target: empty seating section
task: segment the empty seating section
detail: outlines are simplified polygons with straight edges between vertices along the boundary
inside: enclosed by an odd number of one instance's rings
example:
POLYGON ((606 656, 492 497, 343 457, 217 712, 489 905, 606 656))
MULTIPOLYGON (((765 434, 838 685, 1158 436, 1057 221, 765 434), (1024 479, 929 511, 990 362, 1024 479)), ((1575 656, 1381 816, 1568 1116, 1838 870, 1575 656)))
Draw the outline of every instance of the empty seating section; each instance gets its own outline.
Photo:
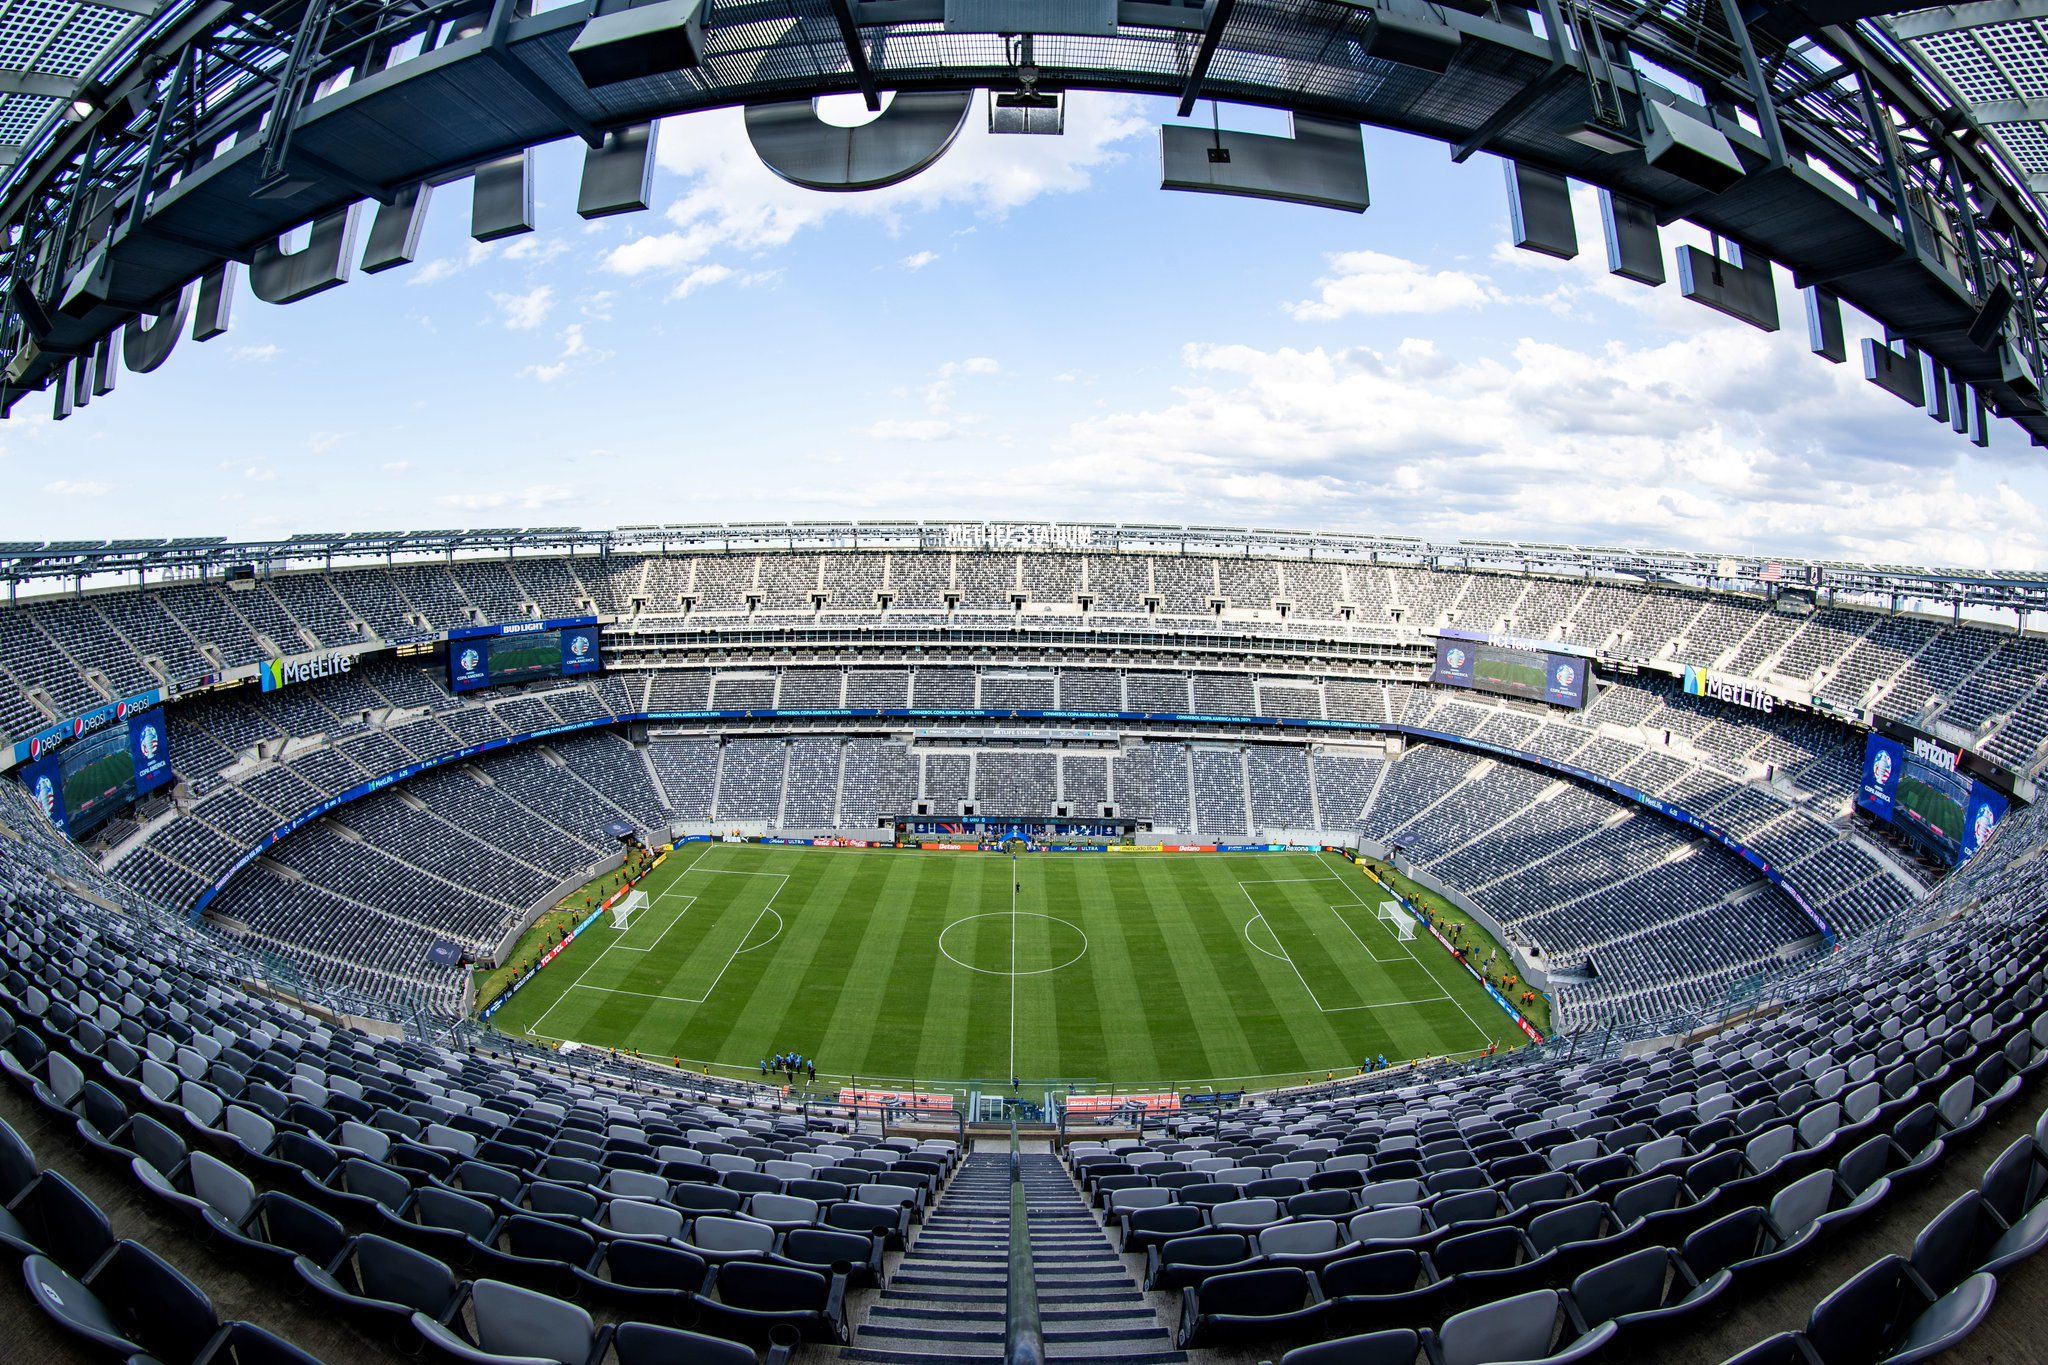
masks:
POLYGON ((1024 752, 985 748, 976 755, 974 797, 977 810, 992 813, 1023 814, 1049 814, 1056 804, 1056 756, 1049 752, 1024 752))
MULTIPOLYGON (((198 674, 255 662, 271 645, 285 653, 415 637, 468 624, 613 610, 654 619, 690 608, 694 615, 809 614, 821 592, 831 612, 872 613, 885 589, 895 611, 1013 616, 1017 600, 1103 616, 1183 617, 1214 625, 1217 605, 1272 615, 1276 602, 1288 604, 1287 622, 1324 622, 1345 630, 1428 627, 1445 622, 1589 644, 1625 658, 1683 662, 1786 680, 1853 707, 1874 700, 1885 713, 1910 718, 1929 708, 1994 743, 2037 684, 2042 646, 1985 629, 1834 607, 1794 616, 1727 594, 1650 590, 1400 567, 1340 566, 1238 557, 877 553, 616 557, 607 564, 542 557, 283 572, 235 585, 180 583, 24 601, 6 626, 0 714, 16 734, 93 706, 129 684, 186 683, 198 674)), ((2025 762, 2040 757, 2039 741, 2023 730, 2004 741, 2025 762)))
POLYGON ((1074 815, 1089 815, 1097 813, 1103 805, 1111 803, 1109 778, 1112 760, 1108 756, 1096 757, 1069 753, 1059 757, 1061 801, 1074 815))
POLYGON ((1217 837, 1246 834, 1250 828, 1243 754, 1240 749, 1199 745, 1188 748, 1195 830, 1206 836, 1217 837))
POLYGON ((1058 676, 1058 705, 1060 709, 1112 712, 1120 712, 1126 709, 1122 693, 1122 680, 1118 674, 1105 670, 1065 669, 1058 676))
POLYGON ((1055 677, 1049 673, 1006 673, 983 669, 980 675, 980 687, 977 708, 991 710, 1047 710, 1055 707, 1055 677))
POLYGON ((725 742, 714 817, 721 820, 776 821, 779 815, 787 760, 787 742, 770 739, 736 739, 725 742))
POLYGON ((838 708, 841 704, 844 676, 839 670, 819 669, 789 669, 782 672, 775 704, 779 709, 790 710, 812 708, 838 708))
POLYGON ((791 743, 786 797, 780 823, 791 829, 826 829, 836 826, 837 799, 843 742, 835 739, 799 739, 791 743))
POLYGON ((972 754, 955 751, 934 751, 922 755, 921 798, 931 803, 935 814, 959 814, 959 804, 972 799, 972 754))
MULTIPOLYGON (((1614 677, 1582 715, 1430 690, 1411 650, 1370 676, 1323 677, 1189 653, 1139 669, 941 661, 876 650, 862 658, 673 667, 651 654, 606 677, 456 698, 418 661, 382 660, 318 685, 175 701, 170 721, 182 786, 103 831, 94 857, 54 837, 13 782, 0 783, 0 1040, 8 1081, 223 1256, 250 1256, 338 1314, 364 1313, 444 1359, 504 1356, 536 1322, 631 1365, 635 1331, 596 1327, 581 1302, 746 1337, 770 1317, 824 1345, 935 1315, 909 1291, 865 1318, 847 1305, 907 1243, 923 1271, 959 1247, 919 1231, 962 1162, 950 1145, 866 1137, 832 1106, 793 1107, 771 1090, 576 1061, 457 1025, 462 971, 428 964, 438 942, 485 952, 528 912, 603 864, 611 821, 860 829, 915 802, 1017 814, 1103 806, 1203 840, 1318 828, 1398 845, 1409 865, 1473 901, 1548 961, 1561 1026, 1718 1011, 1770 984, 1771 1004, 1694 1041, 1617 1054, 1526 1049, 1486 1067, 1398 1071, 1167 1119, 1162 1137, 1067 1145, 1065 1170, 1155 1288, 1179 1294, 1178 1347, 1309 1345, 1297 1365, 1368 1349, 1313 1344, 1385 1329, 1387 1358, 1442 1360, 1627 1358, 1627 1345, 1758 1287, 1946 1161, 1983 1165, 1969 1139, 2048 1068, 2048 813, 2020 807, 1973 862, 1928 891, 1850 821, 1861 732, 1798 712, 1759 716, 1699 698, 1648 672, 1614 677), (1575 765, 1671 801, 1733 833, 1799 887, 1844 941, 1828 956, 1795 903, 1722 846, 1592 785, 1446 743, 1236 726, 1230 716, 1404 724, 1575 765), (902 724, 657 721, 651 738, 601 727, 627 712, 839 708, 1101 709, 1222 719, 986 734, 902 724), (334 809, 261 852, 192 928, 181 914, 274 831, 348 789, 483 740, 592 722, 420 774, 334 809), (248 986, 393 1020, 393 1038, 351 1032, 248 986), (394 1268, 429 1310, 415 1316, 363 1291, 394 1268)), ((453 562, 109 591, 0 608, 0 727, 29 731, 133 690, 290 652, 596 608, 638 620, 832 614, 1016 617, 1017 600, 1218 630, 1312 622, 1388 642, 1440 622, 1585 643, 1630 658, 1772 678, 1898 717, 1948 724, 2022 769, 2041 762, 2048 651, 2037 638, 1828 606, 1799 614, 1723 595, 1410 567, 1186 556, 923 552, 453 562)), ((1911 1247, 1852 1277, 1756 1361, 1960 1338, 1984 1316, 1996 1278, 2048 1241, 2040 1137, 2014 1143, 1911 1247)), ((182 1295, 169 1266, 122 1242, 0 1128, 6 1232, 38 1309, 108 1353, 181 1359, 135 1285, 182 1295)), ((183 1299, 226 1359, 289 1359, 194 1289, 183 1299)), ((1048 1157, 1031 1175, 1062 1242, 1096 1234, 1048 1157)), ((1001 1183, 977 1164, 952 1208, 970 1225, 1001 1183)), ((1157 1334, 1143 1308, 1089 1307, 1132 1337, 1157 1334)), ((1124 1276, 1091 1248, 1090 1293, 1121 1293, 1124 1276)))
POLYGON ((1246 769, 1249 779, 1253 828, 1265 830, 1306 830, 1318 828, 1307 751, 1299 746, 1252 745, 1246 749, 1246 769))
POLYGON ((1188 713, 1194 709, 1189 680, 1185 675, 1148 673, 1133 671, 1125 677, 1130 712, 1153 714, 1175 714, 1188 713))
POLYGON ((1969 1142, 2048 1068, 2048 903, 2039 874, 2043 819, 2029 811, 2026 832, 1957 876, 1924 909, 1937 919, 1980 903, 1991 922, 1949 919, 1912 944, 1870 942, 1803 975, 1784 1008, 1646 1055, 1574 1061, 1521 1052, 1475 1076, 1454 1067, 1434 1078, 1400 1072, 1254 1100, 1237 1112, 1170 1119, 1163 1136, 1070 1142, 1063 1159, 1126 1252, 1143 1256, 1147 1288, 1180 1296, 1179 1346, 1246 1346, 1287 1362, 1705 1359, 1684 1334, 1713 1328, 1740 1297, 1772 1293, 1823 1249, 1878 1212, 1948 1163, 1966 1190, 1911 1236, 1910 1256, 1882 1256, 1812 1307, 1806 1326, 1741 1355, 1742 1362, 1931 1359, 1969 1335, 1993 1301, 1992 1280, 2048 1246, 2047 1115, 2037 1120, 2038 1086, 2020 1116, 2034 1131, 1997 1152, 1969 1142), (1989 952, 1984 935, 2013 941, 1989 952))
POLYGON ((674 739, 656 741, 649 746, 654 768, 670 807, 679 820, 708 820, 711 815, 720 751, 714 739, 674 739))
POLYGON ((921 709, 975 709, 976 679, 973 670, 952 668, 919 668, 913 677, 911 706, 921 709))
POLYGON ((852 670, 847 675, 845 705, 850 708, 869 709, 894 709, 907 707, 909 703, 910 676, 907 672, 891 670, 874 671, 852 670))
MULTIPOLYGON (((1787 707, 1763 716, 1697 696, 1652 671, 1605 676, 1584 713, 1429 689, 1419 660, 1364 677, 1205 662, 1183 668, 879 661, 872 657, 714 667, 630 647, 636 622, 768 615, 879 620, 877 593, 896 617, 1014 619, 1017 599, 1101 617, 1189 618, 1183 628, 1281 637, 1308 629, 1378 638, 1439 622, 1577 642, 1671 667, 1683 662, 1814 689, 1834 702, 1963 728, 1992 756, 2024 769, 2048 741, 2048 648, 2034 637, 1828 606, 1798 615, 1735 596, 1409 567, 1175 555, 965 554, 868 552, 440 562, 100 591, 0 608, 0 727, 20 731, 127 692, 287 650, 414 638, 462 624, 610 610, 625 613, 605 677, 451 696, 438 663, 376 658, 312 686, 181 699, 170 710, 178 792, 97 836, 114 876, 139 893, 183 909, 274 830, 336 795, 406 766, 502 738, 631 714, 719 711, 891 710, 1082 711, 1411 725, 1590 770, 1711 819, 1782 871, 1839 934, 1871 930, 1910 905, 1934 874, 1874 845, 1850 818, 1863 733, 1787 707)), ((1673 979, 1676 1002, 1699 1008, 1804 947, 1813 925, 1730 855, 1582 785, 1432 742, 1390 761, 1377 745, 1254 742, 1126 721, 1121 744, 911 741, 882 720, 868 732, 662 733, 641 748, 606 732, 556 738, 433 774, 330 815, 247 874, 263 906, 250 920, 270 949, 332 955, 342 907, 361 903, 467 945, 487 946, 528 907, 602 857, 604 823, 730 822, 861 831, 923 799, 936 814, 1097 813, 1105 804, 1165 832, 1215 839, 1310 828, 1395 842, 1412 861, 1587 978, 1558 985, 1565 1020, 1642 1007, 1673 979), (304 943, 288 932, 299 897, 310 917, 304 943)), ((422 980, 402 953, 375 960, 385 977, 422 980)))
MULTIPOLYGON (((141 1196, 152 1217, 123 1219, 180 1256, 232 1267, 333 1319, 356 1324, 363 1359, 426 1351, 447 1360, 539 1351, 561 1361, 608 1356, 616 1329, 618 1360, 750 1358, 771 1324, 828 1344, 847 1339, 846 1295, 879 1285, 885 1248, 902 1246, 963 1164, 952 1141, 886 1141, 853 1131, 844 1111, 814 1106, 808 1114, 769 1090, 706 1079, 656 1082, 615 1062, 572 1062, 483 1033, 452 1041, 362 1034, 245 989, 253 981, 288 989, 292 967, 171 919, 110 908, 120 891, 43 830, 16 790, 0 795, 0 902, 8 968, 0 987, 0 1071, 51 1120, 40 1132, 107 1160, 106 1170, 141 1196), (622 1325, 597 1330, 581 1301, 622 1325), (683 1316, 695 1333, 651 1325, 683 1316)), ((0 1123, 0 1193, 10 1212, 0 1237, 36 1308, 96 1352, 175 1360, 306 1362, 315 1359, 252 1322, 224 1322, 208 1295, 146 1246, 116 1239, 106 1213, 0 1123)))

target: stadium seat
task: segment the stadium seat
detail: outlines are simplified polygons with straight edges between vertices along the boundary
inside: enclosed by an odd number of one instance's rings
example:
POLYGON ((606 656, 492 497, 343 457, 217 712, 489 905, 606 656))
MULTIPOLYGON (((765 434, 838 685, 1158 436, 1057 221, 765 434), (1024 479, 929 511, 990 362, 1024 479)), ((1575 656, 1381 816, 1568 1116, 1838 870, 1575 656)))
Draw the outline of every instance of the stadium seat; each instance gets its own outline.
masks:
POLYGON ((510 1362, 546 1361, 558 1365, 596 1365, 609 1347, 609 1333, 599 1332, 588 1313, 578 1306, 519 1285, 486 1279, 472 1283, 464 1303, 446 1324, 418 1311, 412 1317, 413 1326, 434 1356, 468 1365, 506 1365, 510 1362))
POLYGON ((415 1312, 444 1324, 460 1305, 460 1285, 449 1267, 432 1256, 372 1233, 353 1237, 331 1264, 323 1266, 302 1255, 293 1261, 293 1269, 315 1298, 344 1316, 354 1316, 378 1328, 406 1349, 415 1343, 410 1323, 415 1312))
POLYGON ((58 1326, 98 1350, 118 1356, 147 1355, 167 1365, 193 1365, 205 1358, 222 1326, 208 1297, 174 1268, 138 1243, 125 1241, 118 1244, 84 1276, 73 1276, 50 1258, 35 1254, 24 1259, 22 1271, 35 1304, 58 1326))
POLYGON ((1177 1343, 1183 1349, 1227 1343, 1282 1341, 1311 1334, 1325 1318, 1329 1308, 1313 1276, 1298 1267, 1271 1267, 1212 1275, 1183 1289, 1177 1343))
POLYGON ((1554 1290, 1540 1289, 1470 1308, 1446 1319, 1436 1339, 1435 1355, 1442 1365, 1492 1365, 1496 1362, 1517 1362, 1523 1365, 1558 1365, 1594 1359, 1614 1338, 1617 1326, 1609 1321, 1580 1334, 1562 1311, 1560 1295, 1554 1290))

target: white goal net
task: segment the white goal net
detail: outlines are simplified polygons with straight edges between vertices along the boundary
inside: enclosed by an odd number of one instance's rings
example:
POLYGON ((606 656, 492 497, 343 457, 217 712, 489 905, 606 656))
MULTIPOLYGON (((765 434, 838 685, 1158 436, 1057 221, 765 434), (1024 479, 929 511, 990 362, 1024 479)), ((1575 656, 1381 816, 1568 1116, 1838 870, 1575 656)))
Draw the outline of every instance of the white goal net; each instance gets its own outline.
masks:
POLYGON ((1389 928, 1397 939, 1404 941, 1412 940, 1417 925, 1414 919, 1397 901, 1380 901, 1377 910, 1377 918, 1389 928))
POLYGON ((622 930, 628 927, 633 916, 641 910, 648 902, 647 893, 637 889, 628 893, 625 898, 612 907, 612 920, 611 927, 615 930, 622 930))

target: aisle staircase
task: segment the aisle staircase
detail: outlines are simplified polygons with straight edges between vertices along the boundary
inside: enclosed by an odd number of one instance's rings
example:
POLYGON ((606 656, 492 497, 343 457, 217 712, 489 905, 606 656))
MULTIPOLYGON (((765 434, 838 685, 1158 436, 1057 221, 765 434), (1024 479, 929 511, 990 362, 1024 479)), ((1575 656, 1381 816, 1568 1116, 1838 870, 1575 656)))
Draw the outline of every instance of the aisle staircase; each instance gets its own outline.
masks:
MULTIPOLYGON (((915 1363, 946 1359, 998 1359, 1002 1356, 1008 1254, 1009 1160, 1007 1153, 971 1154, 914 1236, 909 1249, 840 1356, 845 1360, 915 1363)), ((1114 1360, 1125 1365, 1184 1362, 1091 1211, 1056 1158, 1048 1153, 1022 1156, 1034 1269, 1047 1357, 1053 1360, 1114 1360)))

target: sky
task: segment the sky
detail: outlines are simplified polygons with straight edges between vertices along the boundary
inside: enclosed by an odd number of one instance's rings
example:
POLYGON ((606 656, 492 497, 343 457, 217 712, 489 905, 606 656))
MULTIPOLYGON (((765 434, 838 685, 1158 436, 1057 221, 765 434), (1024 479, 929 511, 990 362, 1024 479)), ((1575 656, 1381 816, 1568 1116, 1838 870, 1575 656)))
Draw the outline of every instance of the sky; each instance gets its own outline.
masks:
MULTIPOLYGON (((1850 364, 1833 366, 1808 353, 1800 298, 1779 270, 1781 332, 1767 335, 1678 297, 1676 279, 1654 290, 1606 274, 1596 197, 1575 194, 1581 256, 1564 263, 1511 247, 1501 162, 1483 156, 1457 167, 1437 143, 1366 130, 1372 206, 1365 214, 1160 190, 1158 132, 1173 106, 1137 96, 1074 94, 1062 137, 990 136, 979 103, 954 148, 925 174, 875 194, 825 195, 782 183, 753 156, 736 109, 664 123, 651 211, 586 224, 574 214, 580 143, 539 151, 535 233, 487 245, 470 242, 466 185, 437 191, 417 262, 282 308, 241 293, 225 336, 180 343, 165 365, 57 424, 44 394, 22 401, 0 436, 1 539, 198 535, 883 517, 1168 522, 1728 551, 1993 568, 2048 569, 2048 468, 2020 431, 1997 422, 1985 451, 1863 381, 1855 348, 1875 327, 1850 314, 1850 364)), ((1223 127, 1281 133, 1281 115, 1224 106, 1223 127)), ((1665 232, 1666 252, 1705 236, 1682 227, 1665 232)))

